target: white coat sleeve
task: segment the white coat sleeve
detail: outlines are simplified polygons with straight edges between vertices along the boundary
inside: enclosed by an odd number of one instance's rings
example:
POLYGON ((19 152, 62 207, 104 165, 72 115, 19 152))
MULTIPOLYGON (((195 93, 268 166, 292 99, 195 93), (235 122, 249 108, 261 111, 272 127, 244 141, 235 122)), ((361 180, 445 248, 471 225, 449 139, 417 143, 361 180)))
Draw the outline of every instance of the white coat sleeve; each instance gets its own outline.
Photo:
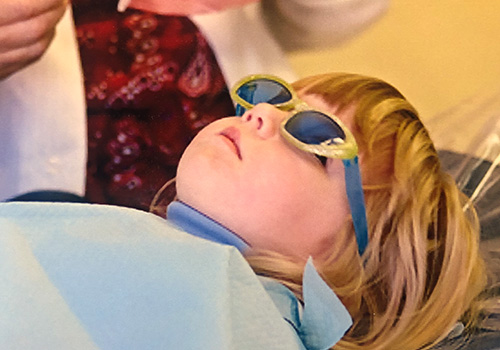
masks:
POLYGON ((384 14, 389 6, 389 0, 261 0, 261 7, 265 21, 281 45, 288 50, 332 46, 345 41, 360 33, 384 14))

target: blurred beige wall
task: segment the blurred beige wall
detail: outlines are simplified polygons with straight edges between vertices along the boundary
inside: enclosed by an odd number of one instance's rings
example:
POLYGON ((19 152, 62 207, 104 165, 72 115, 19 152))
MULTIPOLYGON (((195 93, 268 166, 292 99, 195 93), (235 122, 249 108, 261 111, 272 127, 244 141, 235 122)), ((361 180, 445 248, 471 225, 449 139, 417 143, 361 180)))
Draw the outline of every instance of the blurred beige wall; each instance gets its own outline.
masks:
POLYGON ((355 72, 379 77, 398 87, 420 112, 424 120, 444 111, 469 97, 500 88, 500 0, 392 0, 391 6, 386 14, 366 31, 341 46, 324 50, 294 52, 289 54, 290 61, 300 76, 332 71, 355 72))

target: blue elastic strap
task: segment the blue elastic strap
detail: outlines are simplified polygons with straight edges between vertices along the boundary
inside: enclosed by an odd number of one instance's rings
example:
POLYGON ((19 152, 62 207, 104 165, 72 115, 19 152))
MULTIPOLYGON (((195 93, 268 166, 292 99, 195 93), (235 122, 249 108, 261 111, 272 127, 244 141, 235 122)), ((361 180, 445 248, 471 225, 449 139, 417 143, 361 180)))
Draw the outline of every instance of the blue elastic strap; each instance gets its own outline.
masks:
POLYGON ((353 159, 345 159, 343 160, 345 171, 346 190, 351 212, 358 247, 358 251, 361 256, 364 252, 368 243, 368 230, 364 197, 357 155, 353 159))

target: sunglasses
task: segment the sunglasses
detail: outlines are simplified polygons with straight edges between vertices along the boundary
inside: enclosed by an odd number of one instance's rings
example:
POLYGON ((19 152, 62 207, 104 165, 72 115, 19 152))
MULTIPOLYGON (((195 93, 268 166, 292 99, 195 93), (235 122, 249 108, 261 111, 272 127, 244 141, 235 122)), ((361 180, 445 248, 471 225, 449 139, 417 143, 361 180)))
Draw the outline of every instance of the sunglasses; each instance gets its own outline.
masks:
POLYGON ((280 133, 286 141, 303 151, 314 154, 320 158, 335 158, 342 159, 345 171, 346 190, 357 241, 359 255, 363 255, 368 243, 368 234, 365 204, 358 162, 358 148, 354 137, 347 127, 334 115, 312 108, 298 98, 290 84, 277 77, 269 75, 251 75, 239 81, 231 91, 231 96, 236 105, 236 115, 241 116, 247 110, 260 103, 268 103, 279 109, 291 112, 281 124, 280 133))

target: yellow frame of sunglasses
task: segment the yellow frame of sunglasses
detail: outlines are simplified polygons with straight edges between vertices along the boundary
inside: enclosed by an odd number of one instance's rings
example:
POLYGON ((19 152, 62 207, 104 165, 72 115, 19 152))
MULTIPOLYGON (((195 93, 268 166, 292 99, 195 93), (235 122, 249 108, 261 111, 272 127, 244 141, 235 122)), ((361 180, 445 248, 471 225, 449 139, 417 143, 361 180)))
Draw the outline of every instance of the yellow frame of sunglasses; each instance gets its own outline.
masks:
POLYGON ((329 158, 352 159, 356 157, 358 153, 358 148, 354 136, 341 120, 333 114, 311 107, 305 102, 300 99, 291 85, 282 79, 273 75, 261 74, 254 74, 246 77, 238 81, 231 90, 231 96, 233 100, 237 105, 237 115, 241 115, 241 108, 248 110, 255 106, 244 99, 238 94, 239 88, 256 80, 268 80, 280 84, 290 93, 291 99, 283 103, 271 104, 275 107, 281 110, 290 111, 290 115, 281 123, 280 130, 283 137, 294 146, 306 152, 329 158), (345 135, 345 139, 330 139, 318 144, 308 144, 301 141, 292 135, 286 128, 286 123, 298 114, 307 111, 311 111, 319 113, 332 120, 338 125, 345 135))

